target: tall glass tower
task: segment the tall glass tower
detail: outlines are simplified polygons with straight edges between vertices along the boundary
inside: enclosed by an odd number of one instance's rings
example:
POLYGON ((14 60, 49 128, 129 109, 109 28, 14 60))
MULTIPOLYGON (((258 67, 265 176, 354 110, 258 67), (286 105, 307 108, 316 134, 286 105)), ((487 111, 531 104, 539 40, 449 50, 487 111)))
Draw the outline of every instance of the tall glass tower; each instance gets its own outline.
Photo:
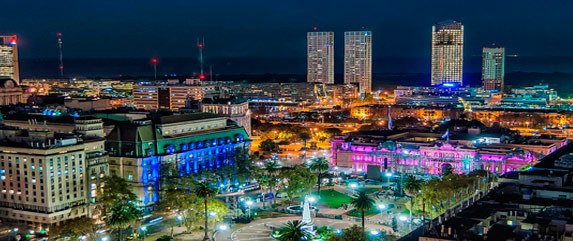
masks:
POLYGON ((307 32, 307 57, 308 55, 307 64, 307 82, 315 82, 327 84, 334 84, 334 32, 307 32))
POLYGON ((501 47, 483 47, 482 72, 483 89, 487 90, 498 90, 501 92, 503 91, 504 81, 505 55, 505 49, 501 47))
POLYGON ((14 80, 18 84, 20 83, 19 78, 18 54, 17 43, 17 38, 15 34, 11 36, 0 36, 0 78, 9 78, 14 80))
POLYGON ((432 26, 432 55, 431 78, 431 85, 438 85, 451 86, 462 85, 463 67, 463 57, 464 29, 462 23, 454 20, 449 20, 447 21, 439 22, 432 26))
POLYGON ((371 31, 353 31, 349 32, 345 32, 344 73, 344 83, 359 83, 359 92, 363 94, 371 92, 372 80, 372 35, 371 31))

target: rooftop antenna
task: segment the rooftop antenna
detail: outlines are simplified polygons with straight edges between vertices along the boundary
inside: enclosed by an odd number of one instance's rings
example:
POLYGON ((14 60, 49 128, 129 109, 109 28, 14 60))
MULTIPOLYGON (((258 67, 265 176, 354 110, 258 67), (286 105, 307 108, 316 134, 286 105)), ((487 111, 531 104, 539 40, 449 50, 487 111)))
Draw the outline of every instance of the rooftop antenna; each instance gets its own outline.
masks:
POLYGON ((199 49, 199 56, 200 68, 200 72, 199 79, 201 80, 205 79, 205 77, 203 69, 203 62, 204 64, 203 57, 203 53, 204 41, 204 37, 201 41, 198 37, 197 40, 197 45, 199 49))
POLYGON ((64 79, 64 73, 63 56, 63 46, 62 33, 59 33, 57 34, 58 38, 59 55, 59 64, 60 78, 63 79, 64 79))

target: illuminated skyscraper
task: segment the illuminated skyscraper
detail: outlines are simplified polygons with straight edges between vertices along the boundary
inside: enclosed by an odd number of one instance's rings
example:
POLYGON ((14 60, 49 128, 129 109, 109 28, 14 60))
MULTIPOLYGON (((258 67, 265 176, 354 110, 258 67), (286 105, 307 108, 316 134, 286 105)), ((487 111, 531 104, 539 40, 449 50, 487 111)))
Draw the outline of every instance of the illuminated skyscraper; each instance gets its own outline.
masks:
POLYGON ((17 48, 17 38, 15 34, 11 36, 0 36, 0 78, 9 78, 15 80, 18 85, 19 83, 18 57, 17 48))
POLYGON ((371 31, 353 31, 349 32, 345 32, 345 46, 344 69, 344 83, 359 83, 359 93, 367 93, 371 92, 372 78, 372 35, 371 31))
POLYGON ((334 32, 308 32, 307 37, 307 54, 308 58, 307 69, 307 82, 315 82, 327 84, 334 84, 334 32))
POLYGON ((463 67, 463 57, 464 29, 462 23, 454 20, 449 20, 447 21, 440 22, 432 26, 432 57, 431 80, 431 85, 441 85, 445 84, 447 86, 462 85, 463 67))
POLYGON ((505 49, 500 47, 495 47, 491 48, 485 47, 484 46, 483 51, 482 76, 483 88, 487 90, 496 90, 503 91, 504 81, 505 55, 505 49))

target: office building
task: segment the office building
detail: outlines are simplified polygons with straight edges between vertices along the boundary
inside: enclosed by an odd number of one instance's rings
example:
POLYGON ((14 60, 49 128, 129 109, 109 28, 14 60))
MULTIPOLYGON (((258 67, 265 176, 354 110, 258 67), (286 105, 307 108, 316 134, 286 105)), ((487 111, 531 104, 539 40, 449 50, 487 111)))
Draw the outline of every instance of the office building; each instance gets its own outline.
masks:
MULTIPOLYGON (((132 186, 140 201, 146 206, 159 200, 159 181, 162 167, 166 167, 170 164, 174 165, 181 176, 198 174, 203 170, 215 170, 228 165, 235 165, 236 156, 246 154, 250 148, 250 141, 246 132, 243 128, 223 117, 208 113, 193 113, 189 114, 154 116, 148 118, 122 122, 117 124, 107 137, 106 145, 110 158, 110 172, 127 180, 132 186)), ((237 184, 238 179, 229 177, 216 185, 232 185, 237 184)))
POLYGON ((497 90, 503 92, 504 81, 505 55, 505 48, 495 47, 496 48, 483 47, 482 74, 483 88, 486 90, 497 90))
POLYGON ((19 76, 18 54, 17 43, 17 38, 15 34, 11 36, 0 36, 0 78, 4 78, 13 79, 18 84, 20 83, 19 76))
POLYGON ((328 84, 334 84, 334 32, 309 32, 307 35, 307 54, 308 58, 307 67, 307 82, 314 82, 328 84))
POLYGON ((363 94, 371 92, 372 78, 372 35, 371 31, 354 31, 350 32, 345 32, 344 71, 344 83, 348 84, 351 83, 357 83, 359 86, 359 93, 363 94))
POLYGON ((200 106, 201 112, 205 112, 222 116, 226 117, 230 120, 234 121, 240 126, 244 128, 246 132, 250 135, 251 133, 251 112, 249 109, 249 103, 246 99, 238 98, 208 98, 201 100, 200 106))
POLYGON ((44 229, 52 225, 57 225, 63 221, 88 216, 87 175, 86 146, 78 136, 67 134, 60 134, 49 131, 38 131, 21 129, 16 127, 3 126, 0 130, 0 178, 0 218, 2 222, 14 226, 28 226, 35 229, 44 229))
POLYGON ((150 110, 156 110, 160 109, 167 110, 178 110, 185 107, 186 101, 188 97, 197 100, 201 100, 205 97, 209 96, 214 90, 214 86, 191 84, 152 84, 145 83, 134 85, 132 95, 135 107, 139 109, 150 110))
POLYGON ((432 26, 432 49, 431 84, 436 85, 455 86, 462 85, 463 71, 463 57, 464 29, 462 23, 454 20, 449 20, 447 21, 440 22, 432 26))

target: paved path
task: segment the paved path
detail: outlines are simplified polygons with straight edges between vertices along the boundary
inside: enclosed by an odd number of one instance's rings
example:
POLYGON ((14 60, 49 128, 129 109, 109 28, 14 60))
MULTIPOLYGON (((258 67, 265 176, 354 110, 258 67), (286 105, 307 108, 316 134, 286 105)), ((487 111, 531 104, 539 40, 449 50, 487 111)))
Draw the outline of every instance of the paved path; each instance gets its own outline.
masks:
MULTIPOLYGON (((292 217, 287 217, 263 219, 254 221, 252 223, 244 225, 236 225, 233 229, 226 232, 220 232, 215 235, 215 240, 218 241, 228 240, 239 241, 270 241, 275 240, 270 236, 271 232, 271 227, 282 227, 287 221, 294 220, 300 220, 300 216, 294 216, 292 217)), ((334 229, 343 229, 351 226, 355 224, 360 226, 359 222, 321 218, 312 218, 316 226, 328 226, 334 229)), ((366 230, 377 230, 385 232, 388 234, 392 233, 391 227, 380 225, 366 224, 366 230)))

